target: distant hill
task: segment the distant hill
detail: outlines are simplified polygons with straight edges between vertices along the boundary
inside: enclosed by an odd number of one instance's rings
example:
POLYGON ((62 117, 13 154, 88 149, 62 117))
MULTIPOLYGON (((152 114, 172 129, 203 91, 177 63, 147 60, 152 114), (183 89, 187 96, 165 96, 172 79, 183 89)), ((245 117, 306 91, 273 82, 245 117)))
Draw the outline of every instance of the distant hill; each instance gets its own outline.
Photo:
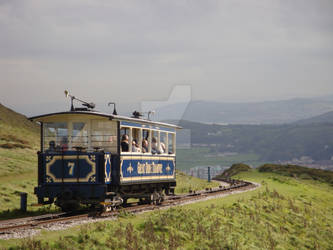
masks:
MULTIPOLYGON (((180 121, 179 125, 190 131, 190 141, 192 145, 214 145, 214 150, 221 152, 253 153, 259 155, 261 161, 285 161, 304 156, 308 156, 315 160, 330 160, 333 156, 333 124, 326 123, 320 124, 307 124, 301 125, 297 124, 277 125, 230 125, 206 124, 187 121, 180 121)), ((182 137, 178 136, 176 141, 183 144, 182 137)))
POLYGON ((323 97, 321 98, 308 98, 261 102, 243 103, 210 102, 206 101, 193 101, 189 103, 178 103, 162 107, 156 110, 156 119, 161 120, 180 120, 180 119, 184 120, 208 123, 233 124, 280 124, 291 123, 299 120, 306 119, 332 111, 333 111, 333 97, 323 97), (185 112, 183 114, 178 111, 183 110, 185 107, 185 112))
POLYGON ((318 116, 312 117, 307 119, 303 119, 295 122, 295 124, 308 124, 325 123, 333 123, 333 111, 332 111, 325 113, 318 116))
MULTIPOLYGON (((233 124, 281 124, 290 123, 320 115, 328 112, 333 111, 333 95, 314 98, 302 98, 273 101, 251 102, 240 103, 234 102, 225 102, 224 100, 216 101, 204 101, 194 100, 188 103, 184 103, 180 102, 171 104, 167 102, 158 104, 158 107, 146 107, 144 111, 151 110, 156 111, 153 117, 154 120, 185 120, 208 123, 233 124)), ((45 113, 69 110, 69 101, 62 101, 60 102, 54 102, 31 104, 26 104, 16 107, 20 112, 30 116, 33 116, 45 113)), ((140 110, 140 103, 121 102, 117 104, 117 110, 119 114, 130 116, 134 110, 140 110)), ((96 102, 96 109, 105 112, 113 112, 106 104, 108 103, 96 102)))

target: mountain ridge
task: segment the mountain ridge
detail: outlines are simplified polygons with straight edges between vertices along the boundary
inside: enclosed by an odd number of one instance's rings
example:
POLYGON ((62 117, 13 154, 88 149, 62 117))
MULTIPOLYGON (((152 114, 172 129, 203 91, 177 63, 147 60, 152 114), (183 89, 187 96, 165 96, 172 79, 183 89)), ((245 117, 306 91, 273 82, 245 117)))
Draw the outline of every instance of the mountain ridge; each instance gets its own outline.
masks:
POLYGON ((296 124, 310 124, 327 123, 333 123, 333 111, 330 111, 323 114, 306 119, 299 120, 294 123, 296 124))
POLYGON ((328 112, 333 111, 333 98, 328 97, 316 98, 297 98, 285 100, 271 101, 240 103, 234 103, 211 101, 192 101, 188 103, 181 103, 181 102, 168 105, 164 105, 157 109, 156 110, 156 120, 185 120, 198 122, 211 123, 236 124, 284 124, 291 123, 323 114, 328 112), (186 110, 182 113, 179 113, 179 110, 186 110))

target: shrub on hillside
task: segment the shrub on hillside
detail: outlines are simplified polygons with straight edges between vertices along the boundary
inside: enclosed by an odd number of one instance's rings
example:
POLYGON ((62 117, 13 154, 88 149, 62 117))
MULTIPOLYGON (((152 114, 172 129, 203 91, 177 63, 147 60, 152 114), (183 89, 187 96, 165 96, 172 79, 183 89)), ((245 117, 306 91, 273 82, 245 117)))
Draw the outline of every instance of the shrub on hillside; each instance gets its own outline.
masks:
POLYGON ((4 144, 0 144, 0 148, 11 149, 22 148, 20 149, 28 148, 32 148, 29 146, 24 144, 16 143, 2 143, 4 144))
POLYGON ((3 140, 9 142, 14 142, 22 144, 24 144, 28 145, 29 143, 28 141, 18 138, 17 137, 17 136, 9 134, 2 134, 4 135, 0 135, 0 140, 3 140))
POLYGON ((241 163, 236 163, 238 164, 233 164, 231 167, 224 171, 221 175, 215 177, 218 178, 229 178, 243 171, 248 171, 252 168, 251 167, 245 164, 241 163))
POLYGON ((265 164, 258 168, 259 172, 270 172, 279 174, 292 177, 295 177, 303 179, 310 179, 317 180, 329 183, 333 186, 333 172, 331 171, 318 169, 303 167, 304 166, 293 165, 265 164))

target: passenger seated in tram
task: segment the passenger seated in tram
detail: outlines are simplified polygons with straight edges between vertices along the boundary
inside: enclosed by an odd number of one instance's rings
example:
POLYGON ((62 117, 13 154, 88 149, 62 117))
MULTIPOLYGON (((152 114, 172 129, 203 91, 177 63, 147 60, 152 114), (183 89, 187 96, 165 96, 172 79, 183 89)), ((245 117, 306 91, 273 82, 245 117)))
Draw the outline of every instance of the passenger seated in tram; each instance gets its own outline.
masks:
POLYGON ((133 139, 132 144, 132 152, 141 152, 141 150, 138 144, 137 143, 136 139, 133 139))
POLYGON ((148 141, 145 139, 143 139, 142 144, 142 152, 144 153, 148 153, 149 149, 148 151, 148 141))
POLYGON ((121 147, 122 152, 127 152, 129 151, 129 147, 128 136, 129 135, 125 134, 122 136, 121 147))
POLYGON ((56 141, 51 140, 49 143, 49 147, 46 151, 47 153, 51 153, 56 151, 55 142, 56 141))
POLYGON ((155 154, 157 153, 158 154, 164 153, 165 151, 165 144, 161 142, 159 146, 158 145, 157 140, 154 136, 152 139, 152 153, 155 154))
POLYGON ((152 143, 151 148, 152 146, 151 150, 152 148, 152 153, 154 154, 158 153, 157 145, 157 141, 155 137, 152 138, 152 143))
POLYGON ((60 147, 61 151, 67 151, 68 149, 68 141, 67 137, 62 137, 62 139, 60 147))

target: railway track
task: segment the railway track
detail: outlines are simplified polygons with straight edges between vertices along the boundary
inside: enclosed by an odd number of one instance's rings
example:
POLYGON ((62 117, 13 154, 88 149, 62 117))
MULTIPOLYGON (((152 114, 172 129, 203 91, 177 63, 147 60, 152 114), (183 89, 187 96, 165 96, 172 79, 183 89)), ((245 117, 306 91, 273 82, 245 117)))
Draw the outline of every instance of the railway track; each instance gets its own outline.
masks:
POLYGON ((57 213, 25 218, 0 221, 0 235, 9 234, 19 231, 41 228, 44 225, 51 225, 57 223, 63 223, 77 221, 87 218, 101 218, 116 217, 120 212, 134 213, 132 214, 178 205, 203 199, 229 193, 240 190, 244 190, 254 188, 256 185, 250 182, 234 180, 224 180, 217 180, 229 183, 229 187, 221 186, 217 188, 212 188, 196 192, 191 192, 187 194, 170 196, 166 196, 162 204, 157 205, 145 204, 141 205, 137 203, 131 203, 124 207, 113 211, 100 213, 96 212, 87 212, 87 211, 79 213, 57 213))

